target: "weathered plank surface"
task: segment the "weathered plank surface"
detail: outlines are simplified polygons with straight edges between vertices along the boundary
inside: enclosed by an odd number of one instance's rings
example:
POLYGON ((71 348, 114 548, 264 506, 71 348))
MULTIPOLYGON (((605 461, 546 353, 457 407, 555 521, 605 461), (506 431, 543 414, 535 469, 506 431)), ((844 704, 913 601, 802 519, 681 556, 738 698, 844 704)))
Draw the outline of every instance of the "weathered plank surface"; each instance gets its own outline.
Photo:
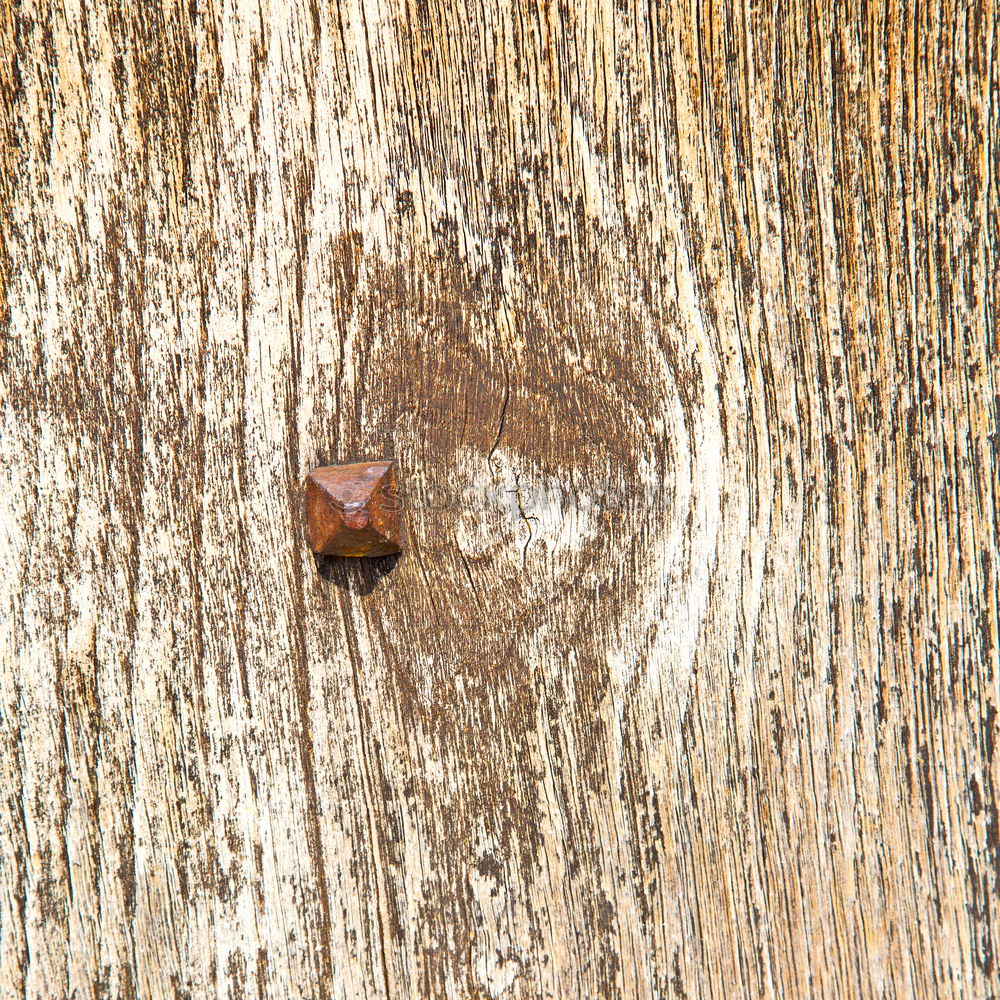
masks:
POLYGON ((933 998, 1000 996, 998 680, 999 33, 993 0, 602 3, 418 0, 5 0, 0 6, 0 527, 0 996, 36 998, 933 998), (410 548, 397 564, 314 562, 298 526, 299 483, 312 465, 391 456, 401 464, 410 548))

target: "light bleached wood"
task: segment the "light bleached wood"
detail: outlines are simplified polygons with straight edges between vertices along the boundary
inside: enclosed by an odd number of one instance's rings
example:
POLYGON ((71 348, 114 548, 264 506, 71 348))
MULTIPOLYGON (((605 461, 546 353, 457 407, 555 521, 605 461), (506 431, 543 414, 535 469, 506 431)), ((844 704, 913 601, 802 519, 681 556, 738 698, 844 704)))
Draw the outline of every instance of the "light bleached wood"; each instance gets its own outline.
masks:
POLYGON ((0 996, 35 998, 657 998, 965 998, 999 996, 998 679, 998 28, 993 2, 557 4, 371 0, 29 0, 0 4, 0 538, 0 996), (397 564, 314 561, 300 531, 300 484, 314 464, 395 457, 406 496, 409 550, 397 564))

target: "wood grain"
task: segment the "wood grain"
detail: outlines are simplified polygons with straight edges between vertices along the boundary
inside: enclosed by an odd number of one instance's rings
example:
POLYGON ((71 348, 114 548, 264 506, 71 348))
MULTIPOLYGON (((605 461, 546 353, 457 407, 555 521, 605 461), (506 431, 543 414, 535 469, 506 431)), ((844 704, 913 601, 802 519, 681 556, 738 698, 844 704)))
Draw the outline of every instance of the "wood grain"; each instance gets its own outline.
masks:
POLYGON ((998 744, 998 288, 998 18, 993 0, 580 2, 416 0, 6 0, 0 3, 0 512, 6 568, 0 582, 0 996, 32 998, 609 998, 994 998, 1000 995, 998 744), (300 529, 301 482, 311 466, 388 457, 399 462, 410 548, 397 563, 314 560, 300 529))

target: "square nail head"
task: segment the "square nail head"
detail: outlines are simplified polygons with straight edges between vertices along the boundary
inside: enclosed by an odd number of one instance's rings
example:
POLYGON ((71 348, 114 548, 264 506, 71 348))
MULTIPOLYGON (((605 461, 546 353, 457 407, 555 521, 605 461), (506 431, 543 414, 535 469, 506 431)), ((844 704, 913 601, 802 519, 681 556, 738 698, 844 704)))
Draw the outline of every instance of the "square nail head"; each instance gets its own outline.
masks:
POLYGON ((378 461, 316 468, 309 473, 305 482, 306 535, 312 550, 321 555, 356 557, 374 557, 400 553, 402 546, 400 504, 397 488, 395 465, 392 461, 378 461))

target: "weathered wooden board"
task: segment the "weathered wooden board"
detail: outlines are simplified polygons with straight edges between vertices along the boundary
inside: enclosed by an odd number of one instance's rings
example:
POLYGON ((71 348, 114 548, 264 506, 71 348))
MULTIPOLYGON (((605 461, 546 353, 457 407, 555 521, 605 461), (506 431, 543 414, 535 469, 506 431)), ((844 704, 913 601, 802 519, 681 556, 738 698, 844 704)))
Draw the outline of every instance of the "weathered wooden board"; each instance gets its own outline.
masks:
POLYGON ((993 0, 605 3, 415 0, 5 0, 0 5, 0 521, 5 569, 0 582, 0 997, 97 998, 968 998, 1000 996, 998 760, 998 395, 1000 34, 993 0), (411 545, 396 564, 313 560, 298 521, 301 479, 316 464, 389 457, 400 463, 411 545))

